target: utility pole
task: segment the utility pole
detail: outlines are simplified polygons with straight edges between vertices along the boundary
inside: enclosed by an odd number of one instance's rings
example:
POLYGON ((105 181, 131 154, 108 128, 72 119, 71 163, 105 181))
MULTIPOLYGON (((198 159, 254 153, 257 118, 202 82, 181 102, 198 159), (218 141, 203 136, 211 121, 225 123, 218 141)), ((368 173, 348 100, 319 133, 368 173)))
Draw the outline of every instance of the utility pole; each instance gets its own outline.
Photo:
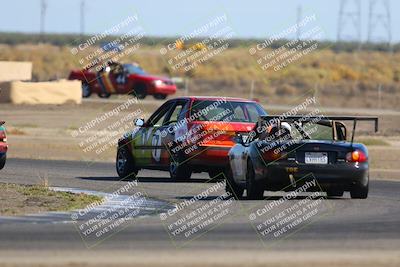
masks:
POLYGON ((44 38, 45 28, 45 19, 47 7, 47 3, 46 0, 41 0, 41 6, 40 23, 40 32, 41 40, 45 39, 44 38))
POLYGON ((297 9, 297 33, 296 31, 297 35, 297 40, 300 41, 301 37, 301 30, 299 26, 300 23, 302 19, 302 7, 300 4, 297 9))
POLYGON ((378 42, 387 43, 388 45, 388 50, 391 52, 392 48, 391 44, 392 40, 391 17, 390 2, 389 0, 369 0, 369 9, 368 32, 368 38, 367 36, 368 43, 378 42), (382 27, 384 33, 385 31, 385 36, 377 36, 376 32, 380 32, 378 27, 382 27))
POLYGON ((251 82, 250 95, 250 100, 253 100, 254 98, 254 87, 255 83, 253 79, 251 82))
POLYGON ((338 42, 345 41, 356 41, 358 44, 358 49, 361 49, 361 42, 362 44, 361 35, 361 4, 360 0, 341 0, 340 4, 338 25, 337 40, 338 42), (346 27, 348 24, 352 24, 352 31, 346 31, 346 27))
POLYGON ((83 38, 85 30, 84 28, 85 24, 85 0, 81 0, 80 7, 80 28, 81 38, 83 38))

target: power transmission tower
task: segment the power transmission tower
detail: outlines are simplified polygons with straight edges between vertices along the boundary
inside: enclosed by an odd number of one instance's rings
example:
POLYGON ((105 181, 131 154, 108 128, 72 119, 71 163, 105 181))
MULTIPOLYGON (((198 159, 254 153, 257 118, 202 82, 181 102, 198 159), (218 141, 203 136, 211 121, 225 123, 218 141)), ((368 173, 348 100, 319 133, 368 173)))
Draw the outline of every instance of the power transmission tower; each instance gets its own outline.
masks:
POLYGON ((338 25, 337 40, 338 42, 345 41, 354 41, 358 42, 360 50, 361 46, 361 0, 341 0, 340 5, 338 25), (352 31, 346 31, 347 24, 351 24, 349 28, 352 28, 352 31))
POLYGON ((47 1, 45 0, 41 0, 41 6, 40 23, 40 32, 41 38, 42 40, 44 35, 45 29, 45 19, 47 7, 47 1))
POLYGON ((369 0, 369 12, 368 31, 368 35, 367 39, 368 43, 377 42, 387 43, 390 51, 391 49, 392 34, 391 29, 391 21, 390 0, 369 0), (379 27, 382 27, 384 34, 379 36, 376 32, 379 32, 379 27))
POLYGON ((81 37, 82 39, 84 35, 85 17, 85 0, 81 0, 80 7, 80 27, 81 37))

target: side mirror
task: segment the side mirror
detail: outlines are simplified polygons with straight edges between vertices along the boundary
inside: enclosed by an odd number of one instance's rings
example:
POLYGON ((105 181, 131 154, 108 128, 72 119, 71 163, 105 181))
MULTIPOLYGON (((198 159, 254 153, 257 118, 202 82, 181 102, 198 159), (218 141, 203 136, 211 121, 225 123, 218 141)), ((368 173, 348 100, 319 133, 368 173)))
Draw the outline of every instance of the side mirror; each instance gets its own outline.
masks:
POLYGON ((134 125, 138 127, 142 127, 144 124, 144 119, 138 118, 140 119, 135 119, 134 124, 134 125))

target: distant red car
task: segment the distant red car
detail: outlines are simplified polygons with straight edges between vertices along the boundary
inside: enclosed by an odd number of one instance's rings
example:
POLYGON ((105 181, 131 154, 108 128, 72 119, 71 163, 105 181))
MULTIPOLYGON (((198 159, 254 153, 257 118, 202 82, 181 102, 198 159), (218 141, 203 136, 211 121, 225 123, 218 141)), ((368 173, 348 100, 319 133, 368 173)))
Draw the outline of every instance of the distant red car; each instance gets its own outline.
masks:
POLYGON ((170 79, 166 78, 149 75, 141 68, 136 64, 122 64, 113 62, 106 67, 104 67, 98 72, 90 70, 72 70, 68 78, 71 80, 78 80, 82 81, 82 96, 86 98, 95 93, 100 96, 98 97, 107 98, 112 94, 130 94, 134 95, 140 99, 144 98, 148 95, 152 95, 157 99, 164 99, 169 95, 176 93, 176 86, 170 79))
POLYGON ((3 169, 5 165, 6 161, 6 153, 8 149, 7 139, 4 124, 5 123, 4 121, 0 121, 0 169, 3 169))
POLYGON ((153 169, 169 171, 172 179, 189 179, 193 172, 208 172, 210 177, 214 177, 227 169, 228 165, 228 152, 234 144, 233 139, 238 132, 244 136, 252 130, 259 117, 267 114, 263 107, 254 101, 238 98, 212 97, 198 97, 192 96, 173 99, 166 102, 153 113, 148 120, 138 119, 135 123, 137 128, 126 134, 119 140, 116 163, 117 174, 122 178, 135 177, 139 169, 153 169))

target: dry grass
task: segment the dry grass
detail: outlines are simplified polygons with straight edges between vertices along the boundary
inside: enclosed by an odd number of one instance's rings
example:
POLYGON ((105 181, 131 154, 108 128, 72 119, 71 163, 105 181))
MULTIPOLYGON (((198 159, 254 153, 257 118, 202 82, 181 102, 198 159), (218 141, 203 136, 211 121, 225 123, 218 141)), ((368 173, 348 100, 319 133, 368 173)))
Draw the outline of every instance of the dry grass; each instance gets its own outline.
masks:
POLYGON ((0 183, 0 215, 16 215, 32 213, 36 213, 50 211, 58 211, 73 210, 83 208, 96 201, 101 201, 100 197, 84 194, 75 194, 67 192, 57 192, 50 190, 46 184, 32 185, 22 185, 7 183, 0 183))
POLYGON ((14 127, 10 127, 8 128, 7 129, 7 134, 12 135, 26 135, 26 131, 25 133, 24 131, 14 127))
MULTIPOLYGON (((400 53, 390 54, 383 52, 364 51, 355 53, 343 52, 335 52, 329 49, 314 51, 282 70, 277 72, 272 69, 262 72, 255 59, 249 55, 247 46, 230 49, 214 57, 197 67, 191 73, 190 92, 194 94, 211 94, 224 95, 231 94, 249 96, 250 81, 255 80, 255 96, 276 103, 288 102, 291 98, 302 95, 306 92, 317 89, 321 103, 333 106, 349 106, 378 107, 377 99, 379 86, 381 85, 382 107, 391 108, 398 108, 400 101, 400 53)), ((70 47, 46 45, 21 45, 11 46, 3 45, 0 51, 0 60, 27 60, 33 62, 33 80, 47 80, 67 77, 71 69, 79 68, 79 57, 73 56, 70 52, 70 47)), ((172 71, 167 61, 168 58, 161 56, 157 46, 149 47, 143 46, 137 52, 122 59, 125 62, 138 62, 150 73, 174 76, 184 76, 188 74, 181 71, 172 71)))

